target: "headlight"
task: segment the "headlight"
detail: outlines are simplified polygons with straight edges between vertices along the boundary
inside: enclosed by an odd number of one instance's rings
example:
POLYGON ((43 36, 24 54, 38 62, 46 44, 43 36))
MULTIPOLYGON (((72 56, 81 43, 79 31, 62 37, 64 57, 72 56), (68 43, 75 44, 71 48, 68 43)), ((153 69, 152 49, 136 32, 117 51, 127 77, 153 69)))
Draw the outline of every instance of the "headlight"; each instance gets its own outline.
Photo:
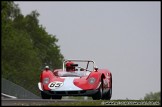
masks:
POLYGON ((45 84, 49 83, 49 78, 44 78, 43 81, 44 85, 45 84))
POLYGON ((92 77, 88 79, 88 82, 91 84, 95 83, 96 79, 92 77))

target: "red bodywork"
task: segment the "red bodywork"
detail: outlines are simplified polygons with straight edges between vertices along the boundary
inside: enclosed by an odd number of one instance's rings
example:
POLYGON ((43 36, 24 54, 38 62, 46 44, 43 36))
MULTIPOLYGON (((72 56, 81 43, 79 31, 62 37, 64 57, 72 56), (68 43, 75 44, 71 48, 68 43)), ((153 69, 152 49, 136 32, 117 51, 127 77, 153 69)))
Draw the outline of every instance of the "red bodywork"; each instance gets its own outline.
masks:
MULTIPOLYGON (((76 71, 72 72, 67 72, 64 67, 65 64, 63 64, 63 69, 56 69, 52 71, 48 69, 43 70, 40 76, 40 81, 38 84, 43 99, 47 99, 51 98, 55 99, 59 99, 63 96, 92 96, 92 98, 97 100, 100 99, 106 99, 110 100, 112 95, 112 76, 111 72, 107 69, 96 69, 94 65, 94 67, 93 70, 87 70, 88 68, 88 64, 93 61, 86 60, 82 60, 80 61, 82 62, 88 62, 87 66, 86 68, 82 68, 77 65, 74 66, 77 68, 76 71)), ((79 61, 81 60, 73 60, 71 61, 79 61)), ((66 62, 65 60, 64 63, 66 62)))

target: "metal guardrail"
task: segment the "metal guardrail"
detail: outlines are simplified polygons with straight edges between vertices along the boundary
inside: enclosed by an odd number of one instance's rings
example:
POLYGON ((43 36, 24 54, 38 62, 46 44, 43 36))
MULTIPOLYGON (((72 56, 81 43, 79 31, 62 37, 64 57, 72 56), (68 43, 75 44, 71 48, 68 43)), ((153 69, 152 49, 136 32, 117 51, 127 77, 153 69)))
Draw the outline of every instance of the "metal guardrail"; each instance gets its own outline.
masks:
POLYGON ((19 99, 41 99, 39 98, 41 97, 37 96, 29 91, 18 85, 10 81, 3 78, 2 79, 1 84, 2 82, 1 88, 1 92, 7 94, 11 96, 14 96, 19 99))
POLYGON ((17 99, 17 97, 8 95, 3 93, 1 93, 1 98, 6 98, 17 99))

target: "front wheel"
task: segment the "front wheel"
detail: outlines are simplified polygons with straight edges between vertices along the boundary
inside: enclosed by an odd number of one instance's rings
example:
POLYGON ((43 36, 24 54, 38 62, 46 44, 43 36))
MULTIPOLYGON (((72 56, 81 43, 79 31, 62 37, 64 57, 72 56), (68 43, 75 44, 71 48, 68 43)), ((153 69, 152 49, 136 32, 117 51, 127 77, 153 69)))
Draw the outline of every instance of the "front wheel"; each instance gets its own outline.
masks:
POLYGON ((41 95, 42 99, 50 99, 51 97, 52 96, 45 93, 46 92, 41 91, 41 95))
POLYGON ((103 91, 103 85, 101 81, 101 84, 99 88, 97 93, 92 96, 93 101, 94 100, 98 100, 102 99, 103 91))
POLYGON ((108 90, 109 91, 104 94, 102 99, 105 100, 110 100, 112 95, 112 88, 111 88, 108 90))
POLYGON ((62 97, 63 96, 53 95, 52 94, 52 99, 61 99, 62 97))

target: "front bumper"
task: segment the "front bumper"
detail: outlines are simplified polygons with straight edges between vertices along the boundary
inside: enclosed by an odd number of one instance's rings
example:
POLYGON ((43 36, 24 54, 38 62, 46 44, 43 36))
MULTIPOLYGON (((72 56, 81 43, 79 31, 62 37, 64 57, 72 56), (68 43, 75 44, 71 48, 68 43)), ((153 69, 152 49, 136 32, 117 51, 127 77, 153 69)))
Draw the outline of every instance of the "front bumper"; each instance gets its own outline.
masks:
POLYGON ((98 90, 79 90, 75 91, 42 91, 50 95, 55 95, 68 96, 89 96, 94 94, 97 93, 98 90))

